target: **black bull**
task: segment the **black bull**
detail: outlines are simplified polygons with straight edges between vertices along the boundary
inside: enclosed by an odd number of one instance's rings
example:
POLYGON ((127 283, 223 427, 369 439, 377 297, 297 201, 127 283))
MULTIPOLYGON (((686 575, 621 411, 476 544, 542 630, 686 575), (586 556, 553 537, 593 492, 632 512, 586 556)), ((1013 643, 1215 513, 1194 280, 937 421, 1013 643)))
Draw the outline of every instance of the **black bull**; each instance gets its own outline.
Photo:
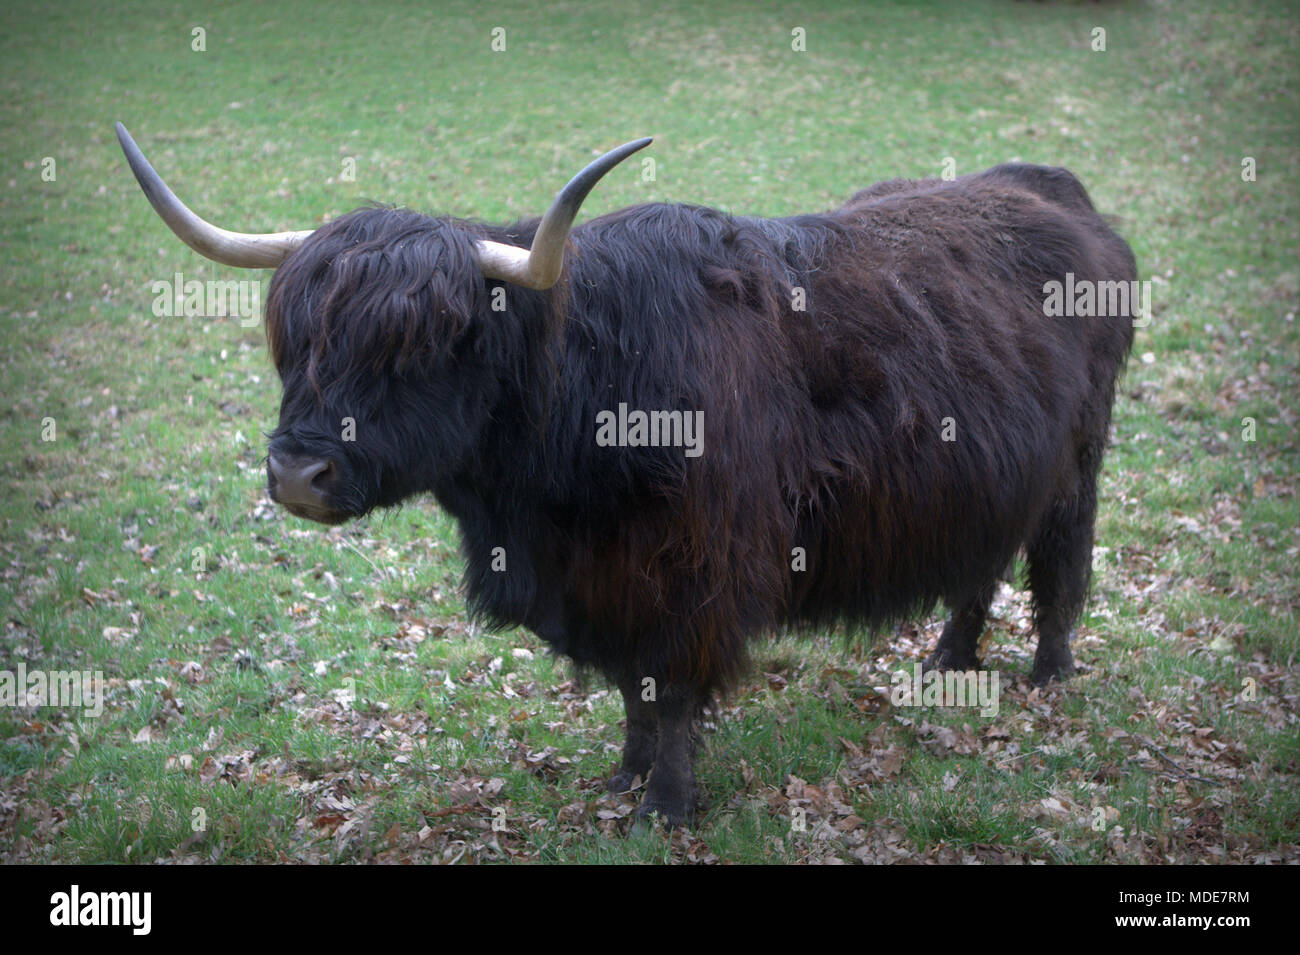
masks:
POLYGON ((745 218, 687 205, 642 204, 569 228, 584 195, 607 170, 647 141, 626 145, 583 170, 542 220, 502 227, 365 207, 311 232, 250 236, 218 231, 182 207, 121 129, 122 144, 149 199, 178 234, 202 253, 227 264, 277 268, 266 303, 266 335, 284 387, 280 420, 269 446, 269 493, 292 513, 332 524, 428 491, 459 522, 467 565, 465 582, 472 611, 494 626, 524 625, 579 664, 599 669, 622 691, 627 713, 626 749, 613 788, 648 779, 640 811, 685 821, 696 808, 692 724, 703 704, 741 672, 748 638, 790 624, 878 626, 944 602, 952 613, 928 665, 964 669, 978 666, 976 647, 999 575, 1023 548, 1039 638, 1032 678, 1041 683, 1073 671, 1069 640, 1088 585, 1097 491, 1116 381, 1134 337, 1131 314, 1048 316, 1050 283, 1135 283, 1134 257, 1067 170, 1011 164, 954 180, 890 181, 858 193, 838 210, 783 219, 745 218))

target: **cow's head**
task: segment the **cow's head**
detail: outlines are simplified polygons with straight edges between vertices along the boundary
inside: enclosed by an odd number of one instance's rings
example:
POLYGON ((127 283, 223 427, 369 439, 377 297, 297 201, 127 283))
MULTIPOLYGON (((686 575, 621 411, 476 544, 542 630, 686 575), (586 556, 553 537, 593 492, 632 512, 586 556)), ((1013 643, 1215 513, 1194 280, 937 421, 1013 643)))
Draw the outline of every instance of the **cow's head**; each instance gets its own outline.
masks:
POLYGON ((588 165, 562 189, 538 224, 529 249, 488 239, 480 227, 453 219, 434 219, 403 210, 361 208, 313 231, 252 234, 230 232, 208 223, 188 209, 164 183, 119 122, 116 133, 133 172, 156 212, 185 244, 209 259, 232 267, 275 268, 266 305, 268 343, 283 385, 280 419, 268 446, 269 495, 294 515, 333 524, 432 488, 436 470, 447 474, 470 449, 471 440, 491 406, 490 396, 469 393, 468 381, 477 389, 493 387, 492 376, 467 374, 467 366, 482 358, 482 324, 493 318, 487 303, 489 285, 503 282, 535 290, 549 289, 560 279, 569 229, 586 195, 613 166, 652 141, 644 138, 621 146, 588 165))

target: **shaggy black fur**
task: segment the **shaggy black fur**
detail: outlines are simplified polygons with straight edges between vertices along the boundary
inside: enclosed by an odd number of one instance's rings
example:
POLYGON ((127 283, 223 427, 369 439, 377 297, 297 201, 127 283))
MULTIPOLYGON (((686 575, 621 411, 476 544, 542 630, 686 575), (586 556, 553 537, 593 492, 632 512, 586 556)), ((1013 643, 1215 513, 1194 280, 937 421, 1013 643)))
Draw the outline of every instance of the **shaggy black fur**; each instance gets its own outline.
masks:
POLYGON ((460 522, 471 608, 493 625, 526 625, 556 649, 605 673, 624 692, 629 740, 616 786, 651 771, 642 811, 689 819, 695 796, 688 727, 703 700, 738 675, 748 637, 790 623, 878 625, 945 603, 953 614, 930 663, 970 668, 996 581, 1020 547, 1026 550, 1040 639, 1033 677, 1042 682, 1071 672, 1070 631, 1082 608, 1088 581, 1096 496, 1115 384, 1134 335, 1130 318, 1051 318, 1044 316, 1045 282, 1135 280, 1132 252, 1094 210, 1080 182, 1065 170, 1010 164, 952 181, 896 181, 875 185, 833 212, 777 220, 739 217, 684 205, 643 205, 574 228, 561 285, 540 293, 483 279, 472 254, 478 236, 527 247, 537 223, 501 228, 378 208, 358 210, 319 229, 275 274, 267 303, 267 333, 285 391, 273 451, 334 461, 330 507, 339 520, 428 491, 460 522), (703 454, 689 458, 680 447, 601 447, 596 415, 623 402, 631 409, 703 411, 703 454), (340 441, 342 418, 356 419, 356 442, 340 441))

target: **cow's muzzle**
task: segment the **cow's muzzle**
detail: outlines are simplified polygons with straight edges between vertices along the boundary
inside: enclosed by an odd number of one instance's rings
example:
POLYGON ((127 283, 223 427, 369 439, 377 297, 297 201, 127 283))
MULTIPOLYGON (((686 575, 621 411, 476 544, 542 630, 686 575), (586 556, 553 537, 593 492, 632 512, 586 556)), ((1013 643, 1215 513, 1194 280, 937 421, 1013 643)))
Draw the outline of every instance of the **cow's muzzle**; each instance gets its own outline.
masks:
POLYGON ((271 452, 268 462, 268 491, 272 499, 296 516, 327 524, 336 524, 346 520, 347 515, 330 505, 330 490, 337 477, 337 468, 331 460, 324 458, 303 457, 271 452))

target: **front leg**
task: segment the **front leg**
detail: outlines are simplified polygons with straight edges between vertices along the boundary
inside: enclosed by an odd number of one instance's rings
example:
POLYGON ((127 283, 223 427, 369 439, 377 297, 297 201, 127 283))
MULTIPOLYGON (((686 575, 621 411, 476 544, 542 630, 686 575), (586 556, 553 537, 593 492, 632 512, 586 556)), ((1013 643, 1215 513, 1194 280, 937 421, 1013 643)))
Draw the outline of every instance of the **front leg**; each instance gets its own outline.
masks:
POLYGON ((645 781, 649 775, 654 759, 658 736, 658 719, 654 703, 641 699, 645 692, 636 680, 621 679, 619 685, 625 708, 627 728, 622 763, 619 770, 608 782, 609 791, 615 793, 626 792, 632 788, 637 778, 645 781))
POLYGON ((979 669, 978 642, 983 633, 988 612, 996 590, 996 580, 980 588, 970 599, 954 601, 951 610, 951 615, 934 650, 922 665, 928 670, 941 670, 963 671, 979 669))
POLYGON ((653 765, 642 801, 636 813, 639 820, 657 813, 673 826, 689 824, 693 818, 698 794, 693 765, 694 749, 693 722, 701 711, 703 696, 694 686, 666 686, 657 702, 650 703, 658 717, 658 733, 653 765))

